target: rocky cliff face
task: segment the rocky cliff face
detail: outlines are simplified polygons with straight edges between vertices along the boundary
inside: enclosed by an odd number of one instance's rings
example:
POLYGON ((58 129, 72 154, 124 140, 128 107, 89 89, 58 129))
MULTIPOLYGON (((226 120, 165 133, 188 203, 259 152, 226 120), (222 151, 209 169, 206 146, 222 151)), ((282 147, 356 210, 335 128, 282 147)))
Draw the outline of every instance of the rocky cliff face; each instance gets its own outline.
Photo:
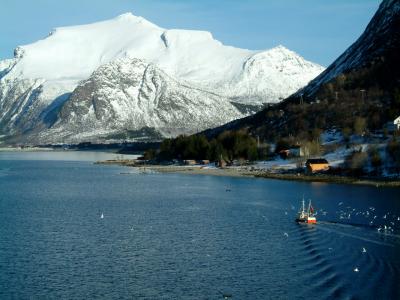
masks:
POLYGON ((49 142, 62 141, 70 143, 75 143, 81 140, 103 142, 109 140, 117 140, 122 137, 138 140, 175 136, 181 133, 194 133, 211 127, 216 124, 221 125, 230 120, 243 116, 228 99, 181 83, 164 72, 157 67, 141 60, 124 58, 117 60, 102 66, 92 74, 90 78, 80 83, 63 106, 58 114, 58 118, 48 131, 41 132, 38 136, 41 140, 49 142))

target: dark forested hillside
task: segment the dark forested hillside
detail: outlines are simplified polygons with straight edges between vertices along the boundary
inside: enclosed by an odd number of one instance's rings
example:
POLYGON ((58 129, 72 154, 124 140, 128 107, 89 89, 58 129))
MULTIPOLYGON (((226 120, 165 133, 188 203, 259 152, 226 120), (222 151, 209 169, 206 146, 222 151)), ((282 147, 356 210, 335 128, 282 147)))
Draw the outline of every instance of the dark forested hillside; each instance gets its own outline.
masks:
POLYGON ((279 137, 291 136, 310 137, 315 131, 334 127, 354 132, 368 130, 382 130, 385 124, 400 115, 400 0, 384 0, 360 38, 320 75, 304 88, 277 105, 267 108, 253 116, 232 122, 221 127, 206 132, 207 136, 213 137, 226 130, 248 129, 251 133, 267 140, 275 140, 279 137))

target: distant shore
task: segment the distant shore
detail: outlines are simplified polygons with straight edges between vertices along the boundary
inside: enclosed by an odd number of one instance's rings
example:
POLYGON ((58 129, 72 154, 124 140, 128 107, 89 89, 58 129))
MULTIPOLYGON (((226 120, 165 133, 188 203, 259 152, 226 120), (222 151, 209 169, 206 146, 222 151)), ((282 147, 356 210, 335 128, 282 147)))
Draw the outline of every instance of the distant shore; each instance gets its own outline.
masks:
POLYGON ((24 148, 18 147, 0 147, 0 152, 41 152, 50 151, 54 151, 54 148, 48 147, 47 148, 43 147, 28 147, 24 148))
POLYGON ((95 162, 96 164, 115 165, 134 167, 144 172, 148 170, 163 173, 172 173, 194 175, 222 176, 235 177, 245 177, 262 178, 282 180, 327 183, 365 185, 380 187, 400 187, 400 180, 372 179, 363 179, 341 176, 336 176, 321 174, 310 175, 287 173, 274 173, 266 171, 254 170, 247 168, 238 167, 216 168, 212 168, 198 165, 190 166, 168 165, 148 165, 138 164, 134 161, 130 160, 111 160, 95 162))

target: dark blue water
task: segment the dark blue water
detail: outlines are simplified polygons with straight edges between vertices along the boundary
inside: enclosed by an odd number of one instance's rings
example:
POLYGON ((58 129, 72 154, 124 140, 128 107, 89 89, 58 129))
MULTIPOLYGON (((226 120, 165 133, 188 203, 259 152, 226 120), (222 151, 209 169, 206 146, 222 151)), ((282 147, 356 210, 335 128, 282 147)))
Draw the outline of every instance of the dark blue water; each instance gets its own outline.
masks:
POLYGON ((57 298, 82 299, 92 298, 117 299, 222 299, 223 294, 231 294, 234 299, 399 299, 400 295, 400 212, 400 189, 306 183, 257 179, 168 174, 141 174, 127 168, 94 165, 90 160, 99 156, 79 153, 45 154, 0 153, 0 299, 57 298), (313 199, 320 223, 315 226, 299 225, 293 221, 302 195, 313 199))

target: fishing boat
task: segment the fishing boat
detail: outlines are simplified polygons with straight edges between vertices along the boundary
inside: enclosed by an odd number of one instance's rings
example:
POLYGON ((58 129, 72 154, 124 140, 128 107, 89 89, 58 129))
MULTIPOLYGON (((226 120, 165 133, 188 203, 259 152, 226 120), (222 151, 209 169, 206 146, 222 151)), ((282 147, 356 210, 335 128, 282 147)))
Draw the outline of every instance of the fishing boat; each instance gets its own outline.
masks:
POLYGON ((306 223, 311 224, 315 224, 316 222, 316 218, 314 214, 314 209, 311 204, 311 200, 309 200, 308 208, 306 210, 305 205, 305 203, 304 198, 303 198, 301 207, 296 218, 296 222, 306 223))

